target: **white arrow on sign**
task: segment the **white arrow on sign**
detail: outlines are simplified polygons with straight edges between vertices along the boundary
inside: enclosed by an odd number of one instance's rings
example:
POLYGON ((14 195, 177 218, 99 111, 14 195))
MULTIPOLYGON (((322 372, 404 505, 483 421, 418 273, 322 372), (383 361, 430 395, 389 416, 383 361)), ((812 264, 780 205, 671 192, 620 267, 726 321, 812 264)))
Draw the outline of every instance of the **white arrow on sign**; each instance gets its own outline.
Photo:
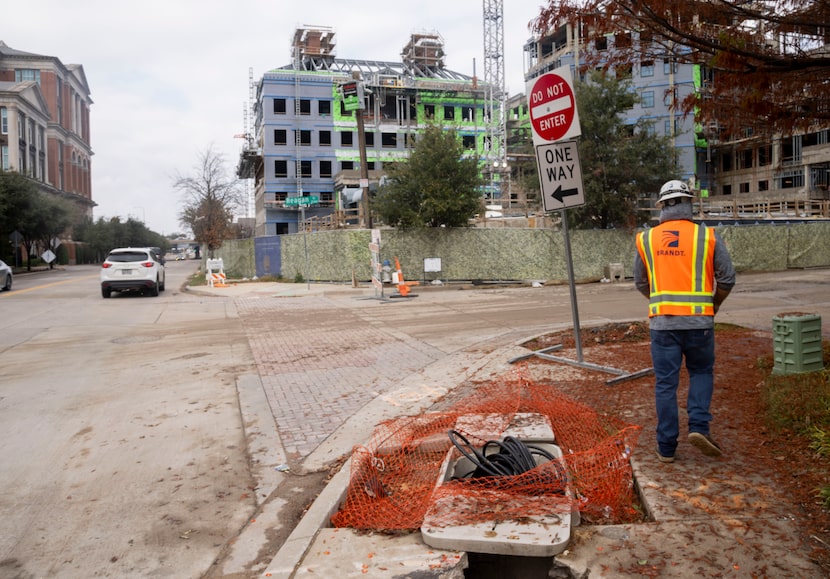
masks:
POLYGON ((538 170, 543 201, 543 207, 545 211, 554 211, 585 204, 580 161, 578 155, 577 143, 572 141, 536 146, 538 170))

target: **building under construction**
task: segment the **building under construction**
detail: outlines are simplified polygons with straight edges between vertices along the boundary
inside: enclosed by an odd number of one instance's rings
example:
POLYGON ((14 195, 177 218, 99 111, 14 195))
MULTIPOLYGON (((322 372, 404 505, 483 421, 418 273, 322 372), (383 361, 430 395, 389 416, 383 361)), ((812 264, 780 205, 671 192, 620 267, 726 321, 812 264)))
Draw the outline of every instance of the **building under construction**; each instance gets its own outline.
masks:
MULTIPOLYGON (((291 63, 265 73, 255 87, 251 79, 251 116, 237 175, 253 180, 257 237, 297 232, 301 216, 367 225, 362 212, 364 192, 375 188, 386 164, 406 159, 414 144, 415 135, 433 121, 456 131, 469 155, 478 158, 485 167, 489 159, 498 158, 502 142, 492 142, 488 128, 492 123, 486 88, 474 77, 446 69, 443 38, 437 33, 413 33, 401 52, 400 63, 336 58, 336 34, 330 27, 298 27, 291 42, 291 63), (341 87, 360 78, 362 111, 350 111, 341 87), (366 168, 361 167, 361 132, 364 136, 366 168), (363 131, 359 131, 358 116, 362 112, 363 131)), ((494 187, 483 194, 498 197, 501 189, 494 187)))

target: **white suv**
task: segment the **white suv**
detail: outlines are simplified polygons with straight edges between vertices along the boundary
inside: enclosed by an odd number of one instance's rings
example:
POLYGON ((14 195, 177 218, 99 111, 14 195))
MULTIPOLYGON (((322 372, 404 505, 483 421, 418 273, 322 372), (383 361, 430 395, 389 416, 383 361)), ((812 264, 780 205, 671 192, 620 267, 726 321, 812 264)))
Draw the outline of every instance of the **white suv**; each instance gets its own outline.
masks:
POLYGON ((150 248, 120 248, 111 250, 102 266, 100 274, 102 296, 110 299, 112 291, 143 291, 148 290, 151 296, 158 296, 160 291, 165 291, 165 276, 164 259, 150 248))

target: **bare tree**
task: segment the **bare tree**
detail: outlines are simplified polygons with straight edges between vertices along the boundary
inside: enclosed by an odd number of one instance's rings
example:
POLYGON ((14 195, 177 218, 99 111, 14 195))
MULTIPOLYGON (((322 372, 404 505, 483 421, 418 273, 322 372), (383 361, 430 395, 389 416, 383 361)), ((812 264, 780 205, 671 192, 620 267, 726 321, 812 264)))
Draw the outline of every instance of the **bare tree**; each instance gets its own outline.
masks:
POLYGON ((242 189, 238 180, 229 179, 224 158, 210 146, 200 154, 198 160, 194 167, 194 176, 177 176, 173 186, 182 193, 184 198, 183 209, 179 216, 180 223, 192 230, 195 240, 206 247, 208 257, 213 257, 214 251, 220 247, 225 239, 232 237, 231 228, 234 212, 238 207, 242 197, 242 189))
POLYGON ((643 62, 688 63, 701 65, 700 91, 690 95, 676 106, 685 113, 693 113, 704 126, 714 126, 732 137, 748 127, 755 133, 790 132, 830 122, 830 26, 830 3, 826 0, 693 0, 682 2, 671 0, 552 0, 531 25, 538 32, 552 30, 566 23, 577 24, 583 37, 603 45, 606 35, 614 34, 614 46, 604 50, 590 50, 580 55, 583 68, 631 66, 643 62))

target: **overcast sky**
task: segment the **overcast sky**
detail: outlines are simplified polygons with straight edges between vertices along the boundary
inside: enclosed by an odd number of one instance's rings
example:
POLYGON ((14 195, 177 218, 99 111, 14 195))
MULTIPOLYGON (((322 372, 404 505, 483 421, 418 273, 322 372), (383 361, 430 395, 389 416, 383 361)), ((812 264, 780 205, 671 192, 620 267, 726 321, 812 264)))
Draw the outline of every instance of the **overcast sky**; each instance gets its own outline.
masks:
MULTIPOLYGON (((82 64, 92 96, 91 126, 94 217, 131 217, 144 221, 149 229, 164 234, 182 231, 178 218, 183 198, 171 185, 177 175, 194 175, 199 155, 210 147, 224 157, 229 175, 233 175, 243 141, 233 136, 244 131, 244 107, 249 98, 249 70, 256 83, 266 71, 291 63, 290 44, 295 28, 305 25, 327 26, 336 30, 338 58, 390 61, 400 61, 400 52, 413 32, 438 32, 444 40, 447 68, 465 74, 483 76, 483 2, 479 0, 415 0, 407 3, 385 0, 145 0, 140 2, 109 0, 30 0, 3 3, 0 37, 10 48, 59 58, 65 64, 82 64)), ((527 24, 548 0, 506 0, 504 4, 505 79, 509 94, 523 93, 523 45, 530 36, 527 24)))

